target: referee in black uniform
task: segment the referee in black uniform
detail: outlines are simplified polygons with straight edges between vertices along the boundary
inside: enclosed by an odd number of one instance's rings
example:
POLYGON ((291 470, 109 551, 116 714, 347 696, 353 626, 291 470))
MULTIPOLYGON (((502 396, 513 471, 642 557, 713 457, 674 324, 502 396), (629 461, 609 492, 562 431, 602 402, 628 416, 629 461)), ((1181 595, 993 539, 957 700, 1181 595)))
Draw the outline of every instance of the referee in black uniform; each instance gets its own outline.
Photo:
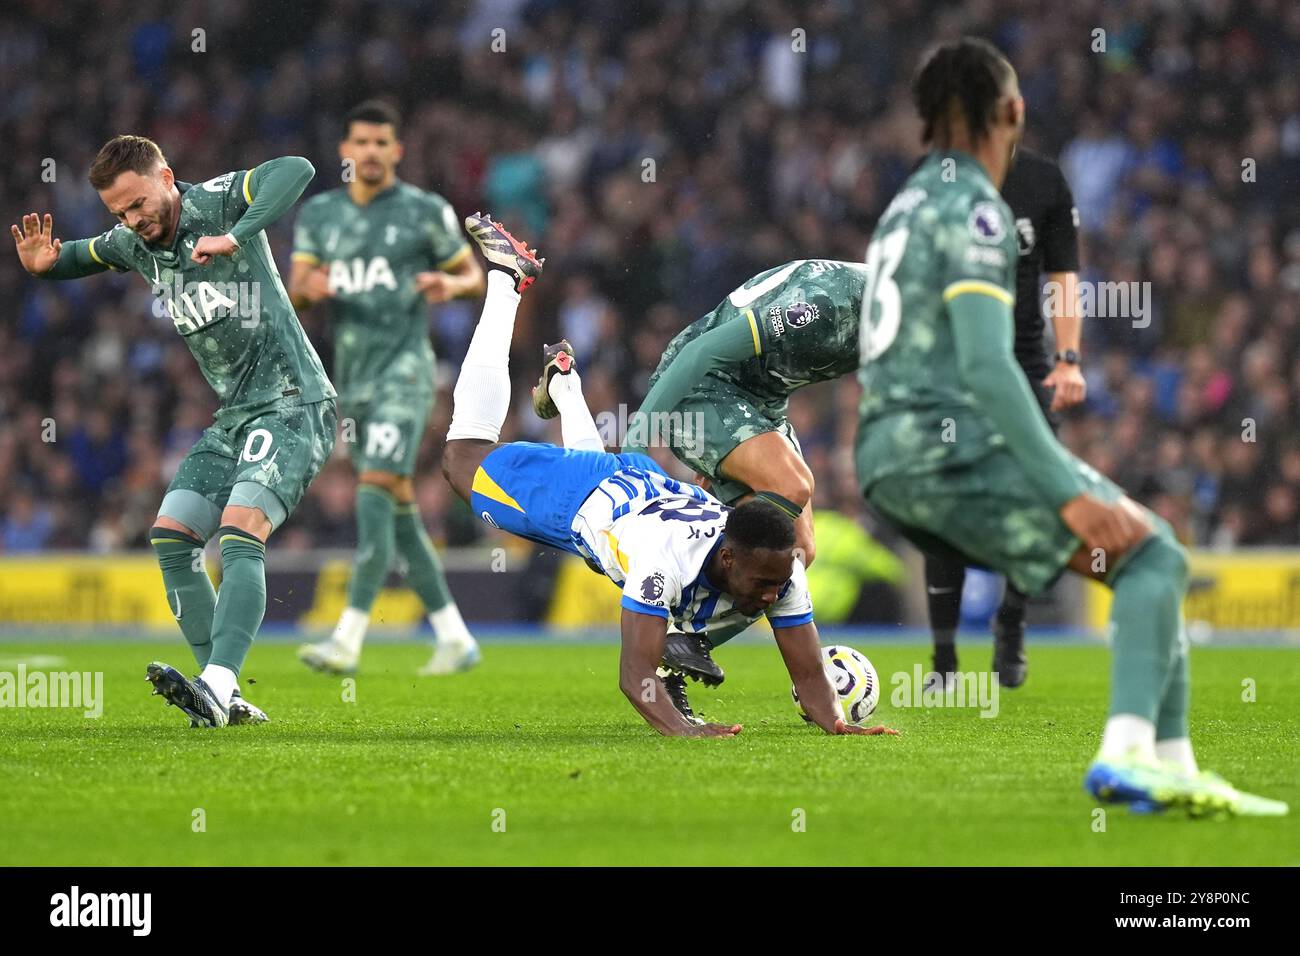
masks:
MULTIPOLYGON (((1001 191, 1014 216, 1019 249, 1015 311, 1015 354, 1054 432, 1059 424, 1056 412, 1083 402, 1087 388, 1080 369, 1080 318, 1077 311, 1078 213, 1068 184, 1057 163, 1042 155, 1020 147, 1001 191), (1044 288, 1051 308, 1056 347, 1054 362, 1049 362, 1044 340, 1044 288), (1047 285, 1040 289, 1039 280, 1045 272, 1047 285)), ((956 635, 966 568, 958 559, 925 555, 925 569, 928 605, 934 645, 932 673, 946 680, 957 670, 956 635)), ((1026 597, 1008 582, 993 623, 994 645, 993 668, 1002 687, 1020 687, 1028 674, 1023 642, 1026 597)))

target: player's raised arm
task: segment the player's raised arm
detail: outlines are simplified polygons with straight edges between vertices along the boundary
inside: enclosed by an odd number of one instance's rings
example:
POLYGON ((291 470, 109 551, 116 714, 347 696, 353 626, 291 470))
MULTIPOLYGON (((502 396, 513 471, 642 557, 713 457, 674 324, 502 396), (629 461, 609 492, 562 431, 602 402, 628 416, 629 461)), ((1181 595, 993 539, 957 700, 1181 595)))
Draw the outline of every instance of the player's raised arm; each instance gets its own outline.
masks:
POLYGON ((270 160, 248 171, 242 178, 241 187, 247 208, 225 236, 204 236, 196 243, 191 257, 195 262, 206 263, 215 255, 231 255, 246 242, 280 218, 301 196, 315 172, 313 165, 304 157, 288 156, 270 160))
POLYGON ((62 241, 53 236, 52 215, 47 213, 42 217, 34 212, 23 216, 21 229, 18 225, 11 225, 11 232, 16 244, 16 250, 21 263, 30 274, 47 279, 72 279, 97 274, 109 268, 108 264, 95 255, 95 239, 76 240, 67 244, 66 250, 62 241))
POLYGON ((988 283, 953 283, 946 294, 962 384, 969 389, 1003 437, 1012 455, 1023 465, 1027 476, 1089 549, 1097 548, 1120 555, 1144 537, 1148 529, 1120 506, 1103 503, 1084 493, 1083 483, 1064 450, 1051 433, 1023 374, 1013 358, 1012 339, 1011 294, 988 283))
POLYGON ((656 672, 663 655, 667 631, 667 616, 635 611, 623 607, 621 619, 620 689, 648 723, 662 734, 668 736, 734 736, 741 732, 741 726, 716 724, 692 725, 677 711, 656 672))
POLYGON ((629 423, 627 440, 624 451, 644 451, 651 439, 656 415, 673 410, 710 371, 745 361, 761 353, 759 337, 751 312, 724 323, 692 340, 672 360, 646 396, 639 410, 629 423))
POLYGON ((1010 266, 1016 254, 1015 233, 1003 203, 982 200, 974 205, 964 223, 938 238, 947 256, 945 283, 942 294, 952 331, 962 385, 975 394, 981 408, 1003 436, 1011 453, 1024 465, 1038 489, 1057 509, 1082 492, 1083 485, 1063 450, 1050 431, 1026 379, 1015 362, 1012 345, 1014 329, 1010 266))

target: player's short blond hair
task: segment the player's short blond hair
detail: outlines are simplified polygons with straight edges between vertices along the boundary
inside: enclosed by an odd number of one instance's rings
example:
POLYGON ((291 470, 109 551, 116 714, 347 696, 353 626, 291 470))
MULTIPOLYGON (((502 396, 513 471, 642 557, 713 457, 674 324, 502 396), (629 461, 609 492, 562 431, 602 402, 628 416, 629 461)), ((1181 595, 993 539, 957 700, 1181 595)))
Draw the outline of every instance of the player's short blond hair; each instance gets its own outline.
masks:
POLYGON ((99 191, 110 187, 121 173, 129 171, 142 175, 150 175, 166 164, 165 157, 156 143, 143 136, 123 134, 114 137, 102 146, 90 168, 89 180, 93 188, 99 191))

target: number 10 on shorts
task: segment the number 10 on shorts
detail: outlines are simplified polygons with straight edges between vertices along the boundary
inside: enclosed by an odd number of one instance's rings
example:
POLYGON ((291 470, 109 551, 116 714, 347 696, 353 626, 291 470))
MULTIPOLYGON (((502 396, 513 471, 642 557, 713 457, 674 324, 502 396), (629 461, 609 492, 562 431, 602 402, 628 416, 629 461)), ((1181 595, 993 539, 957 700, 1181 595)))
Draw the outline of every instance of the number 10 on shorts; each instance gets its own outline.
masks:
POLYGON ((246 440, 241 456, 241 460, 252 463, 260 461, 265 458, 270 451, 273 441, 273 436, 267 429, 259 428, 250 432, 246 440))

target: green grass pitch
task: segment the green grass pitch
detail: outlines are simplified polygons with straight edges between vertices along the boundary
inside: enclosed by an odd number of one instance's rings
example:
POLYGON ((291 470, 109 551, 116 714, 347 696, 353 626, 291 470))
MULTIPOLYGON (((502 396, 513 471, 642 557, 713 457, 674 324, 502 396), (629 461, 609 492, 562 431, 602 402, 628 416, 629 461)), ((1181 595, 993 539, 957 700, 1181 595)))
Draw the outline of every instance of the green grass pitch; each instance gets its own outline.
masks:
MULTIPOLYGON (((345 702, 341 680, 309 672, 296 661, 291 642, 267 641, 255 647, 245 671, 245 694, 273 717, 269 725, 200 731, 148 693, 143 666, 156 657, 190 670, 192 662, 183 644, 92 641, 0 643, 0 671, 34 655, 63 658, 57 666, 35 660, 28 669, 104 671, 105 712, 98 721, 66 709, 0 709, 0 864, 842 864, 1295 865, 1300 862, 1300 826, 1295 815, 1281 820, 1190 821, 1181 817, 1138 817, 1111 807, 1098 833, 1093 802, 1079 786, 1104 720, 1109 656, 1102 647, 1031 642, 1028 685, 1001 695, 999 716, 987 720, 971 709, 898 709, 889 705, 890 675, 924 659, 924 646, 838 639, 861 648, 877 666, 886 690, 877 717, 902 731, 898 738, 828 738, 795 717, 779 655, 762 641, 743 641, 718 651, 729 680, 716 692, 693 685, 693 699, 707 715, 745 724, 743 736, 730 740, 662 739, 643 724, 616 689, 617 647, 611 644, 487 643, 482 667, 454 678, 420 679, 413 674, 428 652, 423 645, 384 643, 367 647, 353 702, 345 702)), ((1292 649, 1195 649, 1193 731, 1200 761, 1244 788, 1300 805, 1300 658, 1292 649), (1242 701, 1246 678, 1255 681, 1255 702, 1242 701)), ((988 640, 966 642, 965 666, 987 666, 988 640)))

